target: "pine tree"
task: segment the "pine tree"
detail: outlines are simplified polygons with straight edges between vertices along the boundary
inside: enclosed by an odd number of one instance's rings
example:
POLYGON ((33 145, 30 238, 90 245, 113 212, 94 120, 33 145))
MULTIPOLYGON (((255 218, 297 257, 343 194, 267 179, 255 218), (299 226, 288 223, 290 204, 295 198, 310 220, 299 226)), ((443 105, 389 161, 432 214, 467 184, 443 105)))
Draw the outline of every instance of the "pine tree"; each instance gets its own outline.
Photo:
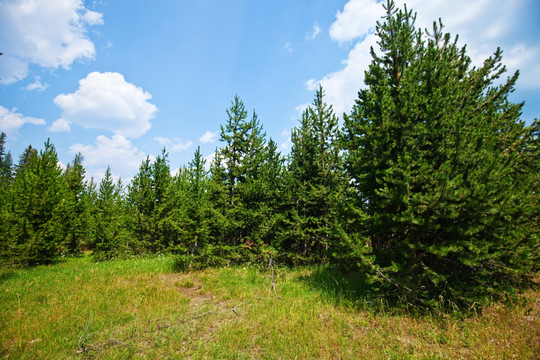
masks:
POLYGON ((10 196, 13 166, 10 152, 5 153, 5 148, 6 134, 2 132, 0 136, 0 262, 9 257, 9 247, 7 243, 11 241, 10 234, 10 229, 9 223, 10 213, 10 203, 11 201, 10 196))
POLYGON ((154 208, 152 213, 153 233, 153 238, 154 246, 157 251, 167 251, 174 245, 170 242, 172 236, 170 223, 171 219, 171 211, 167 204, 169 196, 175 196, 169 190, 171 185, 172 179, 170 172, 170 168, 168 160, 168 154, 164 148, 161 155, 157 157, 152 166, 152 187, 154 198, 154 208))
POLYGON ((168 196, 175 196, 170 191, 172 178, 170 174, 170 169, 168 161, 168 154, 164 148, 161 155, 157 157, 155 161, 151 162, 149 156, 144 160, 140 166, 139 171, 128 188, 128 201, 130 205, 130 211, 132 214, 132 230, 135 236, 138 240, 139 245, 148 251, 154 253, 168 251, 172 245, 171 241, 172 221, 170 214, 171 208, 167 203, 169 202, 168 196))
POLYGON ((230 205, 234 206, 237 195, 237 186, 239 182, 245 178, 242 167, 242 161, 246 155, 247 138, 251 129, 251 123, 246 121, 247 117, 247 112, 243 103, 236 95, 231 106, 227 111, 228 120, 225 126, 221 126, 220 140, 226 143, 225 147, 221 149, 220 153, 224 160, 227 175, 226 184, 229 197, 230 205))
POLYGON ((72 163, 67 166, 64 172, 64 176, 66 189, 66 200, 65 204, 66 218, 64 221, 66 234, 65 233, 66 242, 64 245, 65 251, 71 254, 76 254, 81 250, 80 245, 88 242, 89 219, 90 215, 89 210, 89 200, 87 196, 85 177, 85 170, 82 164, 83 158, 79 152, 75 157, 72 163))
POLYGON ((130 215, 129 219, 131 224, 131 231, 134 235, 138 245, 147 251, 153 252, 157 250, 154 231, 155 227, 153 221, 153 214, 155 206, 155 197, 152 186, 153 181, 152 166, 149 156, 141 164, 138 172, 128 187, 128 198, 130 215))
POLYGON ((205 167, 205 160, 200 151, 200 147, 194 152, 194 157, 179 177, 182 181, 183 186, 180 191, 182 195, 181 207, 182 211, 179 218, 183 232, 180 255, 177 263, 181 268, 188 269, 195 267, 209 266, 214 264, 213 253, 212 225, 215 220, 214 214, 215 214, 210 198, 211 194, 208 172, 205 167))
POLYGON ((123 256, 132 252, 132 247, 130 243, 130 237, 126 227, 126 211, 122 197, 122 184, 120 178, 115 185, 110 168, 108 167, 103 178, 100 183, 94 207, 94 224, 93 257, 99 260, 108 259, 120 256, 123 256))
POLYGON ((11 210, 9 215, 10 239, 8 245, 11 262, 16 263, 30 265, 49 263, 59 255, 64 239, 64 225, 62 221, 65 216, 65 188, 62 176, 62 171, 59 166, 56 150, 50 141, 46 141, 44 150, 39 153, 32 147, 28 147, 21 157, 12 186, 11 195, 11 210))
POLYGON ((0 183, 4 189, 11 180, 13 175, 13 168, 12 157, 11 152, 5 152, 6 135, 3 131, 0 135, 0 183))
POLYGON ((186 229, 191 239, 189 249, 190 254, 193 255, 199 246, 203 245, 209 242, 209 218, 212 214, 211 210, 211 205, 208 200, 208 172, 205 168, 205 160, 200 151, 200 147, 198 147, 194 154, 194 158, 189 164, 188 168, 189 180, 189 199, 187 205, 187 211, 190 221, 186 229))
POLYGON ((289 169, 289 213, 286 239, 286 245, 296 261, 307 262, 323 262, 328 260, 328 256, 338 249, 341 233, 338 217, 338 210, 345 184, 342 161, 339 155, 340 150, 338 120, 331 107, 324 102, 324 91, 320 85, 316 93, 313 104, 303 112, 299 127, 292 130, 291 139, 293 144, 289 169))
POLYGON ((266 135, 254 111, 250 121, 242 101, 236 96, 227 112, 228 119, 226 125, 221 127, 221 140, 225 143, 224 147, 217 150, 210 168, 210 174, 207 184, 207 191, 211 214, 209 225, 209 232, 212 242, 207 244, 204 253, 218 263, 220 258, 225 262, 242 262, 259 256, 263 246, 274 240, 271 236, 276 221, 273 221, 272 194, 276 189, 269 186, 271 181, 274 185, 279 181, 271 178, 280 174, 280 157, 274 141, 266 142, 266 135))
POLYGON ((255 112, 251 121, 247 121, 247 112, 243 103, 236 95, 230 107, 227 111, 228 120, 225 126, 221 126, 220 140, 226 143, 219 153, 225 165, 224 170, 226 175, 225 184, 228 196, 228 204, 223 213, 227 219, 223 232, 224 236, 223 241, 228 246, 241 246, 253 240, 247 238, 251 229, 248 225, 247 204, 244 200, 247 200, 246 191, 242 194, 240 190, 241 184, 246 182, 255 171, 257 166, 255 162, 254 154, 258 149, 253 148, 258 145, 262 146, 262 131, 255 112))
POLYGON ((378 23, 376 33, 379 37, 380 55, 372 49, 373 60, 365 76, 366 89, 361 89, 351 115, 345 117, 346 131, 347 167, 356 189, 356 206, 367 213, 361 236, 369 239, 372 254, 363 257, 377 275, 412 298, 424 300, 439 294, 446 294, 456 300, 467 300, 474 292, 481 293, 509 281, 510 277, 530 270, 530 252, 538 236, 538 182, 534 183, 535 171, 529 162, 531 158, 531 146, 538 138, 519 118, 522 105, 509 102, 508 95, 513 91, 518 72, 499 85, 494 84, 505 72, 499 49, 478 68, 473 67, 464 47, 458 47, 457 40, 442 31, 442 22, 435 23, 431 34, 414 28, 415 16, 410 10, 396 10, 393 0, 385 5, 386 15, 382 23, 378 23))

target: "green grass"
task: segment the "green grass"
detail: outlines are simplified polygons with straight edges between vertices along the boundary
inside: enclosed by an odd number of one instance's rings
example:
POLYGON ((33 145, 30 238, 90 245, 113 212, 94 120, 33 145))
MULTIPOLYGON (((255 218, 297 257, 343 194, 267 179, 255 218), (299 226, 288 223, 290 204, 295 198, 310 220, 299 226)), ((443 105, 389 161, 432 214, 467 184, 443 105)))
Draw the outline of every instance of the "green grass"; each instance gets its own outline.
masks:
POLYGON ((276 293, 273 289, 269 271, 252 267, 210 269, 188 273, 175 272, 173 259, 169 257, 144 258, 95 263, 88 257, 68 259, 58 264, 27 269, 0 269, 0 357, 8 359, 180 359, 184 358, 257 359, 538 359, 540 355, 540 293, 530 290, 514 305, 495 304, 474 315, 462 316, 442 312, 422 315, 366 300, 362 293, 361 276, 352 274, 346 277, 328 268, 277 269, 275 275, 276 293))

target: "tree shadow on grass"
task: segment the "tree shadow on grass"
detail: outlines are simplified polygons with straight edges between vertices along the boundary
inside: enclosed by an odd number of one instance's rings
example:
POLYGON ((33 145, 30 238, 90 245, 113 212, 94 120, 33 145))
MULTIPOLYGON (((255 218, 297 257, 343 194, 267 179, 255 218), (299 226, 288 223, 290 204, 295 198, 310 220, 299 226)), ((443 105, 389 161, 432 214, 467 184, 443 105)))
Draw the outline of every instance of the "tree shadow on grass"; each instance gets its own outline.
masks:
POLYGON ((530 277, 524 277, 514 281, 519 281, 519 285, 513 284, 520 290, 511 292, 501 288, 497 296, 493 296, 483 304, 472 301, 468 303, 458 305, 457 300, 450 297, 437 299, 428 303, 413 303, 405 296, 396 291, 390 291, 388 286, 383 286, 379 283, 371 281, 367 273, 359 270, 345 270, 339 267, 327 266, 314 267, 308 274, 299 277, 309 288, 320 293, 324 301, 340 306, 343 306, 357 310, 367 310, 376 313, 383 313, 405 314, 413 316, 423 316, 427 314, 444 316, 451 315, 461 317, 468 317, 481 311, 483 306, 493 302, 501 302, 510 306, 518 305, 528 301, 525 297, 518 295, 527 290, 540 291, 540 285, 538 281, 540 276, 536 276, 536 280, 530 277))
POLYGON ((386 311, 404 307, 400 302, 399 297, 381 293, 378 284, 371 281, 365 272, 352 270, 344 270, 338 267, 326 266, 321 266, 312 269, 309 274, 300 276, 300 280, 313 290, 319 292, 325 301, 338 305, 356 309, 368 309, 375 312, 386 311))
POLYGON ((1 284, 8 281, 9 280, 16 277, 17 276, 16 272, 12 270, 0 269, 0 284, 1 284))

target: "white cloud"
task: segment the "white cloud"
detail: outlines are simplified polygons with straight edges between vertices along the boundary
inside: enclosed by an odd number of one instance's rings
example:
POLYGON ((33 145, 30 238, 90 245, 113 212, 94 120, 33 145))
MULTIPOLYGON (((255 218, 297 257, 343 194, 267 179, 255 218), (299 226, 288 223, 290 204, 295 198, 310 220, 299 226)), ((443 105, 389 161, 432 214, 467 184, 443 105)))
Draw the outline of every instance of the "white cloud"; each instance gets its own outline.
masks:
POLYGON ((317 22, 315 22, 312 28, 310 33, 307 35, 308 40, 314 40, 322 31, 322 30, 317 22))
POLYGON ((521 75, 518 81, 520 87, 522 86, 529 89, 537 89, 540 87, 538 81, 540 78, 540 61, 537 60, 540 58, 540 47, 528 47, 522 43, 518 43, 512 48, 508 49, 509 51, 505 52, 503 61, 509 69, 513 70, 520 69, 521 75))
POLYGON ((192 141, 187 141, 189 142, 181 143, 183 142, 176 143, 172 146, 171 151, 176 152, 177 152, 189 149, 192 145, 192 141))
POLYGON ((37 118, 26 116, 16 112, 18 108, 13 108, 10 110, 0 105, 0 131, 6 132, 8 134, 17 134, 19 128, 21 128, 24 124, 45 125, 45 119, 37 118))
POLYGON ((36 90, 39 92, 41 92, 45 90, 48 86, 45 82, 45 84, 41 82, 41 78, 38 76, 36 76, 34 82, 29 84, 25 87, 26 90, 31 91, 36 90))
POLYGON ((212 153, 204 157, 205 161, 205 168, 208 172, 209 171, 213 162, 215 158, 215 152, 212 152, 212 153))
POLYGON ((202 143, 212 143, 216 141, 217 137, 217 133, 209 131, 206 132, 206 133, 202 135, 199 139, 202 143))
POLYGON ((55 69, 59 67, 69 69, 72 63, 77 60, 94 58, 95 54, 94 44, 89 40, 86 33, 89 26, 103 24, 102 14, 87 9, 82 0, 51 0, 45 1, 23 0, 0 0, 0 42, 4 54, 0 60, 0 77, 5 84, 13 83, 27 77, 29 64, 36 64, 42 67, 55 69))
POLYGON ((103 176, 108 166, 110 166, 112 172, 116 178, 121 175, 125 185, 127 180, 136 173, 142 161, 146 158, 146 154, 133 145, 130 140, 121 135, 114 135, 110 138, 101 134, 95 139, 95 144, 85 145, 78 143, 71 145, 69 149, 71 154, 81 153, 84 158, 84 165, 87 171, 87 177, 93 177, 99 182, 103 176))
POLYGON ((336 15, 336 20, 331 26, 329 31, 332 39, 341 43, 347 42, 355 39, 356 38, 364 36, 375 29, 376 21, 385 13, 381 3, 379 3, 375 0, 351 0, 345 4, 343 12, 338 11, 336 15))
POLYGON ((293 130, 289 128, 285 128, 280 134, 281 140, 279 147, 282 151, 289 151, 292 146, 291 135, 291 131, 293 130))
MULTIPOLYGON (((307 109, 311 106, 311 103, 305 103, 295 107, 295 116, 290 120, 295 120, 293 121, 297 122, 301 119, 304 112, 307 109)), ((309 87, 313 86, 313 88, 310 88, 310 91, 315 91, 318 86, 318 84, 312 84, 307 86, 309 87)))
POLYGON ((49 131, 56 132, 70 132, 71 128, 69 122, 62 118, 55 120, 52 125, 48 128, 49 131))
POLYGON ((358 42, 349 53, 347 59, 343 62, 345 66, 341 69, 326 75, 321 80, 310 79, 305 83, 310 91, 314 91, 320 82, 326 93, 326 102, 332 104, 336 115, 341 117, 344 112, 350 112, 358 91, 363 86, 364 76, 364 72, 368 67, 371 61, 370 50, 371 46, 377 46, 376 42, 377 38, 373 33, 364 38, 363 42, 358 42))
POLYGON ((176 138, 155 137, 154 139, 159 143, 167 147, 172 151, 174 152, 178 152, 189 149, 192 145, 193 141, 182 142, 180 138, 176 138))
MULTIPOLYGON (((434 20, 441 18, 445 26, 444 30, 454 35, 459 34, 460 44, 468 44, 467 50, 475 65, 481 65, 484 59, 490 56, 498 46, 506 50, 503 61, 512 73, 519 68, 522 72, 519 85, 528 88, 539 88, 540 84, 537 80, 540 76, 540 64, 537 60, 540 54, 540 46, 524 43, 516 44, 511 32, 520 18, 519 12, 524 10, 526 0, 507 1, 503 0, 455 0, 450 2, 446 0, 407 0, 407 7, 417 13, 416 27, 431 29, 434 20)), ((358 92, 364 85, 364 73, 371 62, 370 47, 378 50, 377 39, 374 33, 376 23, 384 13, 382 3, 372 0, 349 0, 342 11, 337 12, 335 22, 331 25, 329 33, 332 39, 341 45, 356 41, 343 62, 342 68, 327 74, 320 79, 311 79, 306 82, 306 87, 313 92, 319 83, 323 85, 327 95, 326 100, 333 105, 337 115, 351 111, 358 92)), ((397 8, 403 8, 404 0, 396 0, 397 8)))
POLYGON ((284 47, 289 53, 292 53, 293 51, 291 44, 288 42, 287 42, 284 47))
POLYGON ((151 95, 143 89, 125 81, 122 74, 110 72, 103 73, 93 72, 79 82, 79 89, 72 94, 60 94, 54 100, 55 104, 63 110, 62 119, 67 124, 77 124, 85 128, 103 129, 108 130, 117 135, 133 138, 140 137, 151 128, 150 118, 151 120, 157 111, 157 107, 149 102, 151 95))

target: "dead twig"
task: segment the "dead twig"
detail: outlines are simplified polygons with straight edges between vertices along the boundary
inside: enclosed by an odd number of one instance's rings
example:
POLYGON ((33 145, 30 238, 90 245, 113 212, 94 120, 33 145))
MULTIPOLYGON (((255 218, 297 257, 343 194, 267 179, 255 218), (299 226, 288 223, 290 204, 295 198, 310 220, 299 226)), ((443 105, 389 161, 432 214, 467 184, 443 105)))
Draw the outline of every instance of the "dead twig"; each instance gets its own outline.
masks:
POLYGON ((271 256, 269 259, 269 266, 271 270, 271 275, 272 289, 277 299, 279 297, 276 290, 276 285, 274 277, 274 272, 273 259, 271 256))

